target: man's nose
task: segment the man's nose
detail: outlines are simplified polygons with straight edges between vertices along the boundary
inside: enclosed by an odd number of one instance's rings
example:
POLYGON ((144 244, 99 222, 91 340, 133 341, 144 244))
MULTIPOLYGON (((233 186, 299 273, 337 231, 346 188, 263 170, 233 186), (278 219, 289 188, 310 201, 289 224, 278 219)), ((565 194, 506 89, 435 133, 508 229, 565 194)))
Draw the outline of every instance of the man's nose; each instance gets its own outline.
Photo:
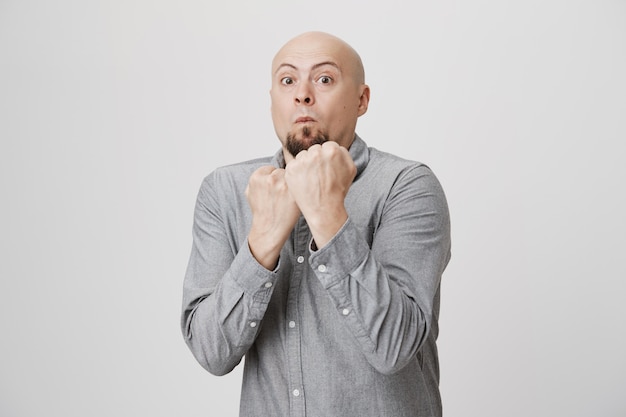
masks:
POLYGON ((296 104, 300 104, 311 105, 314 103, 314 97, 310 87, 307 83, 301 83, 298 87, 296 91, 295 100, 296 104))

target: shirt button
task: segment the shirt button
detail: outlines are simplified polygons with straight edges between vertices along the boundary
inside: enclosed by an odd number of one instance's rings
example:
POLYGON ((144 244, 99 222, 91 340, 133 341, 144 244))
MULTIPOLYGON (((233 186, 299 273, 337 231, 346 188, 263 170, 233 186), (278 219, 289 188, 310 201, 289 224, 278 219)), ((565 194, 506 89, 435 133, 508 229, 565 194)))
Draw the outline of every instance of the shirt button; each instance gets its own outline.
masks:
POLYGON ((288 324, 289 327, 291 328, 295 328, 296 324, 295 321, 290 321, 288 324))
POLYGON ((266 288, 268 288, 272 287, 273 284, 270 282, 268 282, 264 284, 265 289, 266 288))
POLYGON ((293 395, 296 397, 299 397, 300 395, 300 391, 298 389, 294 389, 293 391, 293 395))
POLYGON ((342 314, 345 316, 349 314, 350 312, 350 310, 346 308, 345 307, 342 311, 342 314))
POLYGON ((257 325, 257 323, 253 321, 253 322, 250 323, 250 327, 253 328, 255 328, 257 325))
POLYGON ((319 265, 317 269, 318 269, 319 272, 326 272, 327 269, 325 265, 321 264, 323 265, 319 265))
POLYGON ((297 262, 301 264, 302 263, 304 262, 304 257, 302 256, 298 256, 297 258, 297 262))

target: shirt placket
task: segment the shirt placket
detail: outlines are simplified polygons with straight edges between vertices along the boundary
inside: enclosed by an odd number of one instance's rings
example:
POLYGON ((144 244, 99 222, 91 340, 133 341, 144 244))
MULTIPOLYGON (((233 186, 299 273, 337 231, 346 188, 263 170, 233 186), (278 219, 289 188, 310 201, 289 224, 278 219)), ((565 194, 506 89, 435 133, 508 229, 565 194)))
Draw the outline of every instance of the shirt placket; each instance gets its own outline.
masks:
POLYGON ((301 320, 298 307, 298 302, 302 279, 308 266, 306 261, 307 253, 306 249, 309 238, 308 227, 302 216, 293 231, 294 258, 293 272, 291 277, 287 300, 286 322, 287 324, 286 334, 287 346, 287 356, 289 376, 290 415, 293 417, 305 417, 305 393, 303 385, 302 370, 301 343, 301 320))

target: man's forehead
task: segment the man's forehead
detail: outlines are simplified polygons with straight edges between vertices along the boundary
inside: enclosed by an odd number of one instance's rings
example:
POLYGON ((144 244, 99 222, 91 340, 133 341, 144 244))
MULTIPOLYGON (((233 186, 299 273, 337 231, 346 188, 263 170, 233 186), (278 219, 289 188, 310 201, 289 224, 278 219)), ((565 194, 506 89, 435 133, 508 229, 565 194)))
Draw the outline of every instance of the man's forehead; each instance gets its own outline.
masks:
POLYGON ((296 37, 286 43, 277 53, 272 61, 272 76, 281 66, 288 65, 298 70, 310 69, 323 63, 333 63, 334 67, 343 74, 347 76, 352 76, 360 83, 364 83, 364 74, 360 58, 354 49, 343 40, 332 35, 322 32, 309 32, 296 37))
POLYGON ((341 41, 334 37, 317 35, 310 35, 296 38, 290 41, 280 49, 274 58, 272 65, 274 69, 283 64, 287 63, 295 66, 312 65, 323 62, 332 62, 338 67, 342 67, 347 55, 345 48, 341 41))

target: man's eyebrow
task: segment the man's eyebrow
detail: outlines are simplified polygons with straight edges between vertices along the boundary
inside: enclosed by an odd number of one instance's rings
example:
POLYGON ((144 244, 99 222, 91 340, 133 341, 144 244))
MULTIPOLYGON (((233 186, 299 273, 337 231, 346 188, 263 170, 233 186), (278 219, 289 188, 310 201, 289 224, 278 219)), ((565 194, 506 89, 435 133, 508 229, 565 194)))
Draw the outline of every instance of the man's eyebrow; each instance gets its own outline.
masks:
MULTIPOLYGON (((313 65, 310 70, 314 70, 326 65, 329 65, 336 68, 337 70, 341 71, 339 65, 332 61, 325 61, 313 65)), ((294 70, 295 70, 299 69, 297 67, 291 64, 287 63, 281 63, 277 68, 275 72, 275 74, 279 72, 283 67, 288 67, 294 70)))
POLYGON ((336 69, 340 71, 339 65, 332 61, 326 61, 313 65, 312 70, 314 70, 320 67, 328 65, 335 67, 336 69))
POLYGON ((297 70, 297 69, 294 65, 286 63, 282 63, 277 68, 276 67, 275 74, 279 72, 283 67, 288 67, 292 69, 297 70))

